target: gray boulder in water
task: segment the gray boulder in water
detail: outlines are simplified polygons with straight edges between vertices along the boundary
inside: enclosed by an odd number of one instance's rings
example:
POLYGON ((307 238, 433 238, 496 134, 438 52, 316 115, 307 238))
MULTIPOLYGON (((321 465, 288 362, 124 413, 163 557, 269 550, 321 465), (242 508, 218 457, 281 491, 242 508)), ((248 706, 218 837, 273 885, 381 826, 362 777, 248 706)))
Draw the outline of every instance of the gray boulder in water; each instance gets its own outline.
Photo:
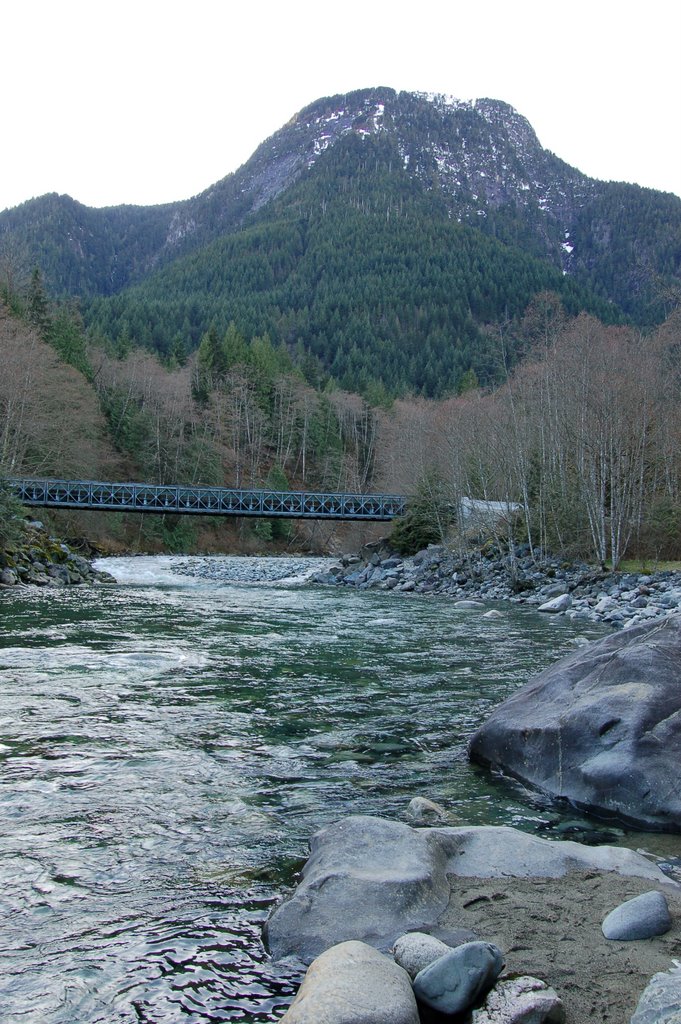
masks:
POLYGON ((265 941, 274 960, 293 954, 308 963, 331 945, 357 938, 386 952, 406 931, 418 929, 437 919, 449 902, 450 888, 446 873, 447 857, 443 848, 428 839, 428 830, 417 830, 401 823, 363 816, 350 816, 319 831, 310 840, 310 857, 302 871, 302 879, 293 895, 273 912, 264 929, 265 941))
POLYGON ((597 814, 612 816, 645 829, 681 832, 681 646, 681 615, 675 614, 652 625, 644 625, 614 634, 576 651, 537 676, 495 710, 469 742, 469 756, 475 761, 504 771, 546 793, 597 814))

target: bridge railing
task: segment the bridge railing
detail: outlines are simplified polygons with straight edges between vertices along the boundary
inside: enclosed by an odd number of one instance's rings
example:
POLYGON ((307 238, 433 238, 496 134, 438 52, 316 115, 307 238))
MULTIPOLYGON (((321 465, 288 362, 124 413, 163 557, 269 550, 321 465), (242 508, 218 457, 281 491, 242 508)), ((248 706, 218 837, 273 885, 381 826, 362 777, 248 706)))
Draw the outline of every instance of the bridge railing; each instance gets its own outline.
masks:
POLYGON ((95 510, 188 514, 302 518, 389 520, 404 513, 406 501, 405 496, 397 495, 334 492, 292 492, 257 489, 152 485, 140 483, 120 483, 74 480, 11 478, 8 482, 24 505, 95 510))

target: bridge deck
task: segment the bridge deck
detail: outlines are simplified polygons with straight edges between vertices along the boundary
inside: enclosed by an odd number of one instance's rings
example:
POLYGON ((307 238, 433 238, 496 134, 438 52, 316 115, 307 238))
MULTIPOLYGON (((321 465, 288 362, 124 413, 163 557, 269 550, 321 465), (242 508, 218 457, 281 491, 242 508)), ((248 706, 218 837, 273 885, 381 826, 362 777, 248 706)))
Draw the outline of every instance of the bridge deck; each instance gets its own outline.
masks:
POLYGON ((319 492, 287 492, 270 490, 183 486, 163 486, 138 483, 122 483, 70 480, 12 478, 7 481, 24 505, 44 507, 173 514, 301 518, 387 521, 404 513, 406 497, 398 495, 319 492))

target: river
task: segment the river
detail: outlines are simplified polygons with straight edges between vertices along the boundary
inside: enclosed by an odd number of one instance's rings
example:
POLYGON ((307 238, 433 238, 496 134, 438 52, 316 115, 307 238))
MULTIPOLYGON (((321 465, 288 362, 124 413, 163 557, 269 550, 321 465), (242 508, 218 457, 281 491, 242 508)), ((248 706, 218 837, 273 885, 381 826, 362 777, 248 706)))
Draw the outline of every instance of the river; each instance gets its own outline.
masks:
POLYGON ((5 590, 0 596, 0 768, 1 1018, 7 1024, 111 1024, 279 1020, 301 976, 270 965, 259 941, 260 925, 305 858, 307 839, 314 830, 349 812, 401 817, 414 794, 443 803, 456 823, 507 823, 545 835, 565 833, 566 821, 516 787, 495 780, 466 762, 465 739, 489 710, 536 671, 576 645, 604 634, 604 628, 500 604, 498 619, 457 609, 447 600, 300 585, 302 560, 168 557, 112 558, 97 563, 120 580, 116 586, 5 590))

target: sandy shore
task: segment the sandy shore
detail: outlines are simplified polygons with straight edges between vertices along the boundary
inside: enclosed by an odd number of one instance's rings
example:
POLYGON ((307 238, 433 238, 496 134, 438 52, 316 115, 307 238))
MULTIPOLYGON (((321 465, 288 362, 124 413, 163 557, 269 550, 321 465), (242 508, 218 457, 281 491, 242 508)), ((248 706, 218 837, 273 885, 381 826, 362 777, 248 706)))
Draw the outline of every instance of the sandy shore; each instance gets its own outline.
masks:
POLYGON ((642 992, 654 973, 670 969, 673 959, 681 959, 681 886, 663 887, 675 925, 665 936, 623 943, 604 939, 600 926, 605 916, 623 901, 656 887, 649 880, 620 876, 614 873, 580 872, 557 879, 484 879, 452 878, 452 899, 439 924, 445 928, 470 928, 482 938, 498 945, 505 953, 507 973, 533 975, 554 987, 564 1002, 568 1024, 628 1024, 642 992))

